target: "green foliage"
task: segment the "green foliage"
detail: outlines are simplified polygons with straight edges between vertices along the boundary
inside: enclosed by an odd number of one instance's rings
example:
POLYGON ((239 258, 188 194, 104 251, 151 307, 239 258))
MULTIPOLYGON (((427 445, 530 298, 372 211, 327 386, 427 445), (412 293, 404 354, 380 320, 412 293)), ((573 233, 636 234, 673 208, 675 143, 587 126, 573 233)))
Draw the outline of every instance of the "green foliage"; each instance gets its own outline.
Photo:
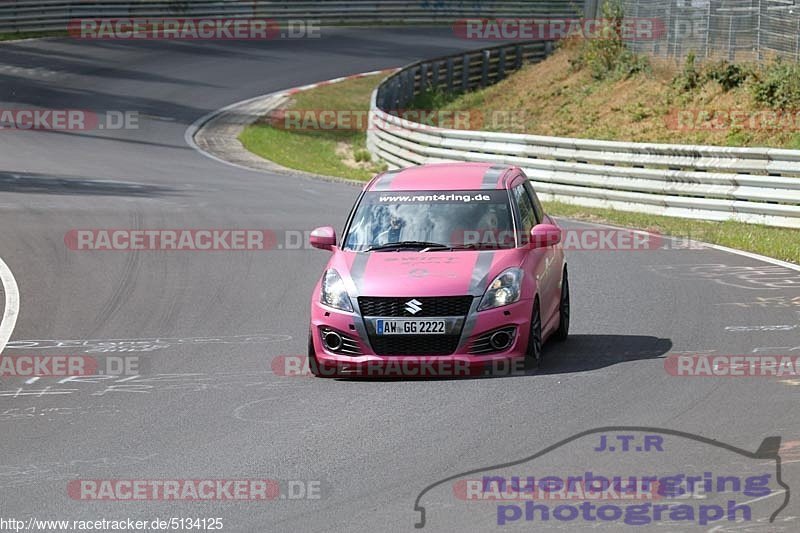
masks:
POLYGON ((760 69, 753 81, 752 88, 753 96, 756 102, 766 105, 775 109, 790 109, 800 106, 800 63, 786 63, 779 58, 760 69))
POLYGON ((354 153, 354 157, 355 161, 360 162, 367 162, 371 161, 371 155, 369 151, 365 149, 357 149, 354 153))
POLYGON ((637 73, 650 71, 650 61, 644 56, 637 55, 628 49, 622 37, 622 27, 624 16, 621 0, 606 0, 602 8, 602 15, 603 23, 597 35, 583 41, 577 59, 569 61, 573 70, 589 69, 593 78, 597 80, 611 80, 626 79, 637 73))
POLYGON ((701 80, 701 76, 696 63, 696 57, 694 52, 688 52, 682 71, 673 79, 673 86, 680 92, 688 92, 698 87, 701 80))
POLYGON ((459 95, 455 93, 449 93, 443 89, 439 88, 433 89, 430 88, 414 96, 414 97, 408 105, 409 109, 431 110, 444 108, 448 104, 457 99, 459 95))
POLYGON ((712 64, 707 67, 705 74, 706 79, 719 83, 722 88, 727 91, 743 86, 748 79, 755 74, 754 69, 747 65, 732 63, 723 60, 712 64))

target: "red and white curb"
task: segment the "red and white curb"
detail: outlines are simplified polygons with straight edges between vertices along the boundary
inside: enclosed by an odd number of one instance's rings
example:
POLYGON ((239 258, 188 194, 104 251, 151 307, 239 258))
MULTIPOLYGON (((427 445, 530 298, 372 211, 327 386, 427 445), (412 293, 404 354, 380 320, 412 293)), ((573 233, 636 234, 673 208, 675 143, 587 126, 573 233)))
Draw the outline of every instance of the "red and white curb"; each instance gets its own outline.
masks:
MULTIPOLYGON (((287 99, 300 92, 355 79, 382 74, 388 75, 400 69, 393 68, 381 70, 359 73, 274 92, 238 102, 207 114, 197 120, 186 129, 184 136, 185 142, 192 148, 205 156, 218 162, 245 170, 279 172, 297 174, 309 174, 286 168, 264 159, 246 150, 237 138, 245 128, 266 114, 284 104, 287 99)), ((322 176, 331 179, 337 178, 322 176)))
POLYGON ((20 302, 18 286, 12 272, 5 262, 0 257, 0 281, 2 284, 5 300, 2 319, 0 319, 0 353, 1 355, 15 327, 19 311, 19 306, 20 302))

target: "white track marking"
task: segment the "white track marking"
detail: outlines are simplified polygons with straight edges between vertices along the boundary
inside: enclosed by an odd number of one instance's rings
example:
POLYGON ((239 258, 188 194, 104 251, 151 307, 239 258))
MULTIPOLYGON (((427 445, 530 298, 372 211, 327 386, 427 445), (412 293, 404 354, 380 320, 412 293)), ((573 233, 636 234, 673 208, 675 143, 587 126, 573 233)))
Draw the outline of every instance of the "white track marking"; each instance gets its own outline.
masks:
POLYGON ((15 279, 11 271, 4 261, 0 257, 0 281, 2 282, 5 296, 5 305, 2 319, 0 321, 0 354, 1 354, 12 334, 18 317, 20 300, 18 287, 15 279))

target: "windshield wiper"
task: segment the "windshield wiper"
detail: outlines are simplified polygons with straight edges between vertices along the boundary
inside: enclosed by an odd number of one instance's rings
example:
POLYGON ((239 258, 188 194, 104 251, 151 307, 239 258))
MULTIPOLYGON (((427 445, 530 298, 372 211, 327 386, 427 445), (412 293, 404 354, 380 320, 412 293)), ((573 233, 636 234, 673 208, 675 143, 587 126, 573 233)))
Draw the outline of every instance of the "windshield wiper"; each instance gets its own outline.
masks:
POLYGON ((453 245, 449 246, 450 249, 455 250, 496 250, 513 248, 513 242, 502 246, 496 243, 469 243, 467 244, 457 245, 453 245))
POLYGON ((366 252, 404 248, 419 248, 426 249, 430 248, 437 249, 447 249, 451 247, 445 244, 423 241, 401 241, 397 242, 394 242, 373 246, 365 250, 366 252))

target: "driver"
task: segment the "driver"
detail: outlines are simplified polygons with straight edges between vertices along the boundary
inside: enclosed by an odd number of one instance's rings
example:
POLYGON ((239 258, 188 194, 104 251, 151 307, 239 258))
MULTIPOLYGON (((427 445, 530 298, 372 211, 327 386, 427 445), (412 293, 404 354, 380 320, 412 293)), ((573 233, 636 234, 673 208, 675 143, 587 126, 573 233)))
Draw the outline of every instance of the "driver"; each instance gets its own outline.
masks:
POLYGON ((392 214, 389 219, 389 227, 377 236, 375 244, 380 245, 388 243, 400 242, 402 231, 406 224, 405 220, 395 214, 392 214))

